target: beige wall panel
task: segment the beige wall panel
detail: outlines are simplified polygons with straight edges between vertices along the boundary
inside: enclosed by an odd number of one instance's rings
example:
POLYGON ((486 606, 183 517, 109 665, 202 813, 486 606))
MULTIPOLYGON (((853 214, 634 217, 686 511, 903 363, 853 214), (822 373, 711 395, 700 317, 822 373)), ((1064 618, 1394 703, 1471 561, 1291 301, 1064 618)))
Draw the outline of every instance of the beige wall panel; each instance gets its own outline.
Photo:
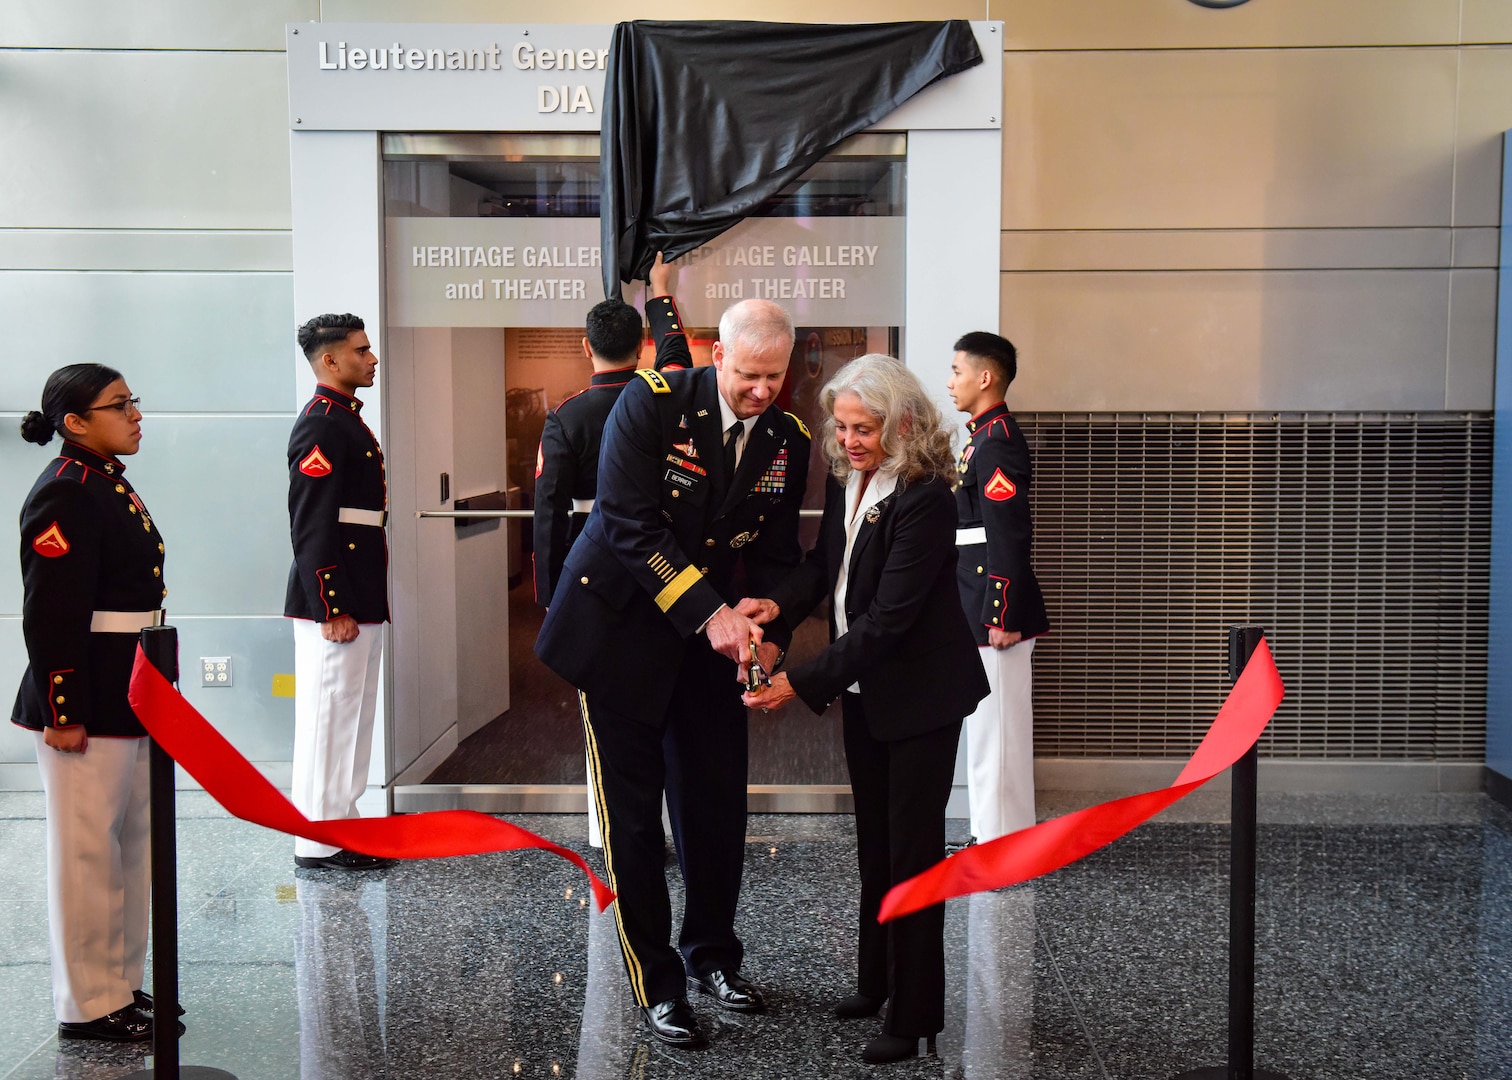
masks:
POLYGON ((285 22, 318 19, 320 0, 82 0, 7 0, 0 4, 0 47, 183 49, 259 49, 283 51, 285 22))
POLYGON ((1505 0, 1462 0, 1462 14, 1461 41, 1468 43, 1512 43, 1512 5, 1505 0))
MULTIPOLYGON (((1316 229, 1136 230, 1003 232, 1002 237, 1002 270, 1007 271, 1313 269, 1364 268, 1448 268, 1451 255, 1451 229, 1316 229)), ((1486 246, 1483 234, 1495 230, 1460 230, 1476 235, 1465 243, 1464 259, 1485 257, 1486 246)))
POLYGON ((1477 47, 1460 50, 1461 66, 1455 189, 1455 224, 1463 226, 1493 227, 1500 224, 1500 206, 1503 132, 1512 128, 1512 47, 1477 47))
POLYGON ((1500 228, 1483 227, 1453 229, 1453 252, 1452 265, 1456 268, 1499 268, 1500 228))
POLYGON ((1449 271, 1287 271, 1283 272, 1003 274, 1002 329, 1020 348, 1020 372, 1009 401, 1018 410, 1242 411, 1263 410, 1438 410, 1444 408, 1449 271))
MULTIPOLYGON (((722 0, 575 0, 552 10, 544 21, 555 23, 613 23, 636 19, 759 19, 767 21, 828 22, 863 22, 951 18, 986 19, 986 0, 942 0, 936 4, 918 0, 815 0, 769 0, 757 11, 749 4, 722 0)), ((535 23, 543 21, 542 5, 522 0, 323 0, 322 19, 327 22, 386 22, 535 23)))
POLYGON ((0 54, 0 83, 5 89, 5 107, 0 109, 0 193, 0 227, 289 229, 290 200, 284 55, 263 53, 15 51, 0 54))
POLYGON ((1458 38, 1460 0, 1265 0, 1229 10, 1205 9, 1182 0, 989 0, 989 18, 1003 20, 1007 34, 1005 48, 1037 50, 1453 44, 1458 38))
POLYGON ((1005 54, 1004 229, 1355 227, 1445 226, 1449 224, 1457 51, 1453 49, 1293 50, 1022 54, 1005 54))
POLYGON ((1453 410, 1491 410, 1494 404, 1495 360, 1497 308, 1497 271, 1488 269, 1453 271, 1449 313, 1448 357, 1445 394, 1446 408, 1453 410))

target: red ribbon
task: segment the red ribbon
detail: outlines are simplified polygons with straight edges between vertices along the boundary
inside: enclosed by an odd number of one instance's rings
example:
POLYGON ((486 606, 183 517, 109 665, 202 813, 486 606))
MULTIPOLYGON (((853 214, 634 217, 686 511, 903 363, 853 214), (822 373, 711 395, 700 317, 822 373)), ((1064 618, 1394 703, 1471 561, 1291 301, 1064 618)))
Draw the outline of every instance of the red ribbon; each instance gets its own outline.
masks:
POLYGON ((1065 866, 1103 848, 1233 765, 1255 744, 1284 696, 1284 688, 1267 644, 1262 639, 1195 753, 1170 787, 1103 803, 965 849, 892 888, 881 903, 878 922, 887 922, 952 898, 1022 883, 1065 866))
POLYGON ((368 855, 404 859, 433 858, 522 849, 543 849, 571 862, 588 875, 600 912, 615 900, 615 893, 594 874, 582 856, 508 822, 475 811, 449 810, 398 816, 319 821, 308 820, 189 703, 148 660, 138 646, 128 697, 133 709, 157 743, 233 816, 271 829, 368 855))

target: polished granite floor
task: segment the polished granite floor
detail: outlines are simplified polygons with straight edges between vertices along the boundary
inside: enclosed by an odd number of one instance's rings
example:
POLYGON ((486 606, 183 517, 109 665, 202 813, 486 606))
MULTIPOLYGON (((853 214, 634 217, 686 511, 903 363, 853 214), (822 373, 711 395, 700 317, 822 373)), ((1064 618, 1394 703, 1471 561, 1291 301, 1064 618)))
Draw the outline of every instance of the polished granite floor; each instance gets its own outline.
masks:
MULTIPOLYGON (((289 840, 229 818, 199 793, 180 799, 181 937, 186 1064, 216 1065, 244 1080, 491 1077, 672 1078, 1160 1078, 1221 1060, 1225 1044, 1227 845, 1224 797, 1201 794, 1088 860, 1027 886, 948 904, 949 1023, 932 1058, 871 1070, 857 1056, 877 1021, 838 1022, 826 1005, 850 989, 854 858, 851 822, 846 817, 752 816, 740 929, 748 945, 747 973, 770 989, 767 1016, 719 1016, 700 1003, 714 1045, 700 1054, 661 1049, 636 1028, 610 920, 592 913, 581 876, 561 860, 532 852, 413 863, 377 875, 294 872, 289 840)), ((1262 800, 1257 947, 1257 1064, 1296 1079, 1512 1077, 1512 813, 1480 796, 1268 796, 1262 800)), ((141 1051, 56 1042, 49 1002, 40 796, 5 792, 0 805, 0 1078, 110 1080, 142 1065, 141 1051)), ((522 817, 520 823, 587 852, 582 816, 522 817)), ((1060 811, 1082 801, 1062 797, 1041 808, 1060 811)))

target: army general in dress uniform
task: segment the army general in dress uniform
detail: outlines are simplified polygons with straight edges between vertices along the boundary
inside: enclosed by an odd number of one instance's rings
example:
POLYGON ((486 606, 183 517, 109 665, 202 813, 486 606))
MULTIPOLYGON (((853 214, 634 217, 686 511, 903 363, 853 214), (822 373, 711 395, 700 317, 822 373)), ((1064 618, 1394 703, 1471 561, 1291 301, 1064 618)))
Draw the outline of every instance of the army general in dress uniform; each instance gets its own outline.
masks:
MULTIPOLYGON (((747 770, 747 723, 735 669, 763 630, 729 606, 744 593, 766 594, 799 562, 798 515, 809 467, 809 436, 800 423, 775 405, 790 359, 794 330, 783 309, 767 301, 745 301, 724 313, 712 366, 663 374, 642 370, 625 388, 608 421, 600 460, 597 503, 570 553, 535 648, 546 665, 579 689, 610 883, 620 896, 615 911, 632 993, 653 1036, 675 1045, 698 1045, 704 1040, 685 997, 689 984, 731 1010, 761 1010, 762 994, 739 974, 744 949, 733 928, 744 854, 747 770), (673 948, 659 809, 664 789, 687 893, 678 947, 673 948)), ((651 304, 652 335, 663 338, 673 315, 651 304)), ((785 645, 787 627, 774 624, 767 637, 785 645)))
POLYGON ((1027 442, 1003 400, 1017 370, 1016 349, 1007 339, 991 332, 972 332, 956 342, 949 391, 958 409, 971 416, 966 425, 969 437, 958 464, 958 584, 992 690, 966 722, 971 836, 985 842, 1035 824, 1031 658, 1035 639, 1049 630, 1044 600, 1032 568, 1031 457, 1027 442))
POLYGON ((153 1034, 152 1000, 142 989, 148 934, 149 890, 149 756, 146 735, 127 698, 140 630, 162 623, 164 543, 146 506, 126 478, 122 458, 137 453, 141 437, 140 404, 117 371, 99 364, 76 364, 54 371, 44 390, 41 410, 26 414, 21 432, 28 441, 45 446, 56 432, 65 439, 61 453, 44 467, 22 508, 20 553, 24 590, 22 628, 29 662, 13 709, 12 722, 32 730, 46 798, 48 898, 53 999, 61 1037, 143 1042, 153 1034))
MULTIPOLYGON (((358 817, 356 802, 366 789, 379 681, 383 623, 388 620, 385 474, 381 448, 362 418, 356 390, 373 385, 377 363, 360 317, 329 314, 314 318, 299 328, 298 342, 316 375, 317 389, 293 427, 288 444, 289 511, 294 558, 286 590, 285 615, 293 621, 295 645, 295 733, 292 770, 292 802, 308 819, 325 820, 358 817)), ((382 868, 391 861, 295 838, 295 862, 300 868, 354 870, 382 868)))

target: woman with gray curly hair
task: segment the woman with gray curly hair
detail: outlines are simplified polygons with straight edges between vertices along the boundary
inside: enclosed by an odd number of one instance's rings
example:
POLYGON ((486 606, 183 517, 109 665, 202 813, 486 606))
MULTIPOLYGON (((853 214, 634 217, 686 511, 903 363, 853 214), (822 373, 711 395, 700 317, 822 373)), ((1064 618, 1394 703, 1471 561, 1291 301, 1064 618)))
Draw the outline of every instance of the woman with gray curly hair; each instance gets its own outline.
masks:
POLYGON ((814 659, 771 677, 771 685, 745 695, 748 706, 770 710, 798 697, 818 715, 841 698, 846 755, 853 788, 861 883, 857 992, 836 1003, 841 1018, 871 1017, 887 1005, 882 1034, 866 1043, 862 1061, 879 1064, 912 1057, 944 1027, 943 904, 881 926, 876 917, 887 889, 937 863, 944 856, 945 814, 962 722, 989 690, 955 583, 957 509, 952 489, 956 474, 949 430, 917 377, 895 358, 871 353, 843 367, 820 393, 826 419, 824 449, 832 468, 818 543, 771 598, 747 598, 737 609, 762 624, 781 615, 793 627, 830 596, 830 645, 814 659))

